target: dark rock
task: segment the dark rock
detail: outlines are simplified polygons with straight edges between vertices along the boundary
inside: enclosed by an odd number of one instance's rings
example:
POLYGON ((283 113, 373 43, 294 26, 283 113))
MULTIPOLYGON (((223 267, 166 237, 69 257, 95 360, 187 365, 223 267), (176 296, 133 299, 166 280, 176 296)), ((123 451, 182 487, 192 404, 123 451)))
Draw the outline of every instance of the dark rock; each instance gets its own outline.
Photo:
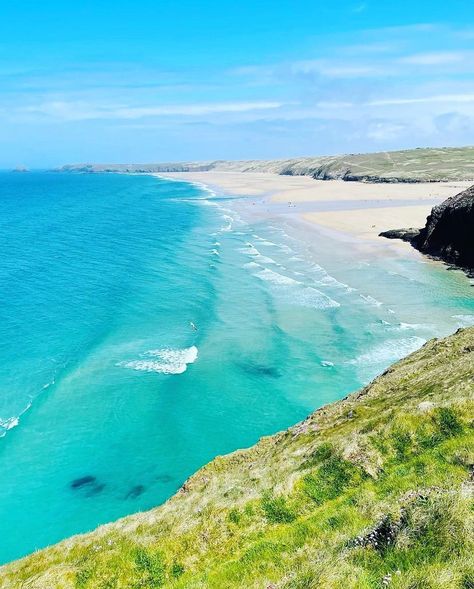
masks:
POLYGON ((406 524, 406 517, 405 510, 402 510, 401 518, 397 521, 393 521, 391 516, 385 516, 377 523, 375 527, 364 535, 360 536, 349 542, 349 547, 372 547, 378 552, 382 554, 387 550, 387 548, 395 542, 400 531, 406 524))
POLYGON ((125 499, 135 499, 141 495, 142 495, 146 488, 142 485, 134 485, 128 492, 125 497, 125 499))
POLYGON ((434 207, 427 219, 426 226, 420 232, 419 236, 413 240, 413 245, 423 252, 430 255, 462 268, 470 270, 474 270, 474 185, 466 190, 448 199, 439 205, 434 207))
POLYGON ((418 183, 422 181, 422 180, 415 178, 406 177, 388 176, 370 175, 366 174, 362 175, 358 174, 353 174, 348 172, 343 175, 341 179, 348 182, 358 182, 378 184, 411 183, 418 183))
POLYGON ((420 229, 412 228, 408 228, 404 229, 394 229, 386 231, 380 233, 379 236, 384 237, 390 239, 400 239, 409 242, 411 242, 418 237, 420 233, 420 229))
POLYGON ((97 480, 95 476, 89 475, 85 475, 87 476, 84 476, 74 480, 70 483, 70 487, 73 489, 77 489, 86 486, 95 485, 97 480))
POLYGON ((419 230, 412 228, 383 231, 378 235, 391 239, 401 239, 409 242, 423 253, 442 260, 451 265, 451 269, 461 268, 471 273, 474 269, 474 186, 448 199, 439 205, 434 207, 427 219, 425 227, 419 230))

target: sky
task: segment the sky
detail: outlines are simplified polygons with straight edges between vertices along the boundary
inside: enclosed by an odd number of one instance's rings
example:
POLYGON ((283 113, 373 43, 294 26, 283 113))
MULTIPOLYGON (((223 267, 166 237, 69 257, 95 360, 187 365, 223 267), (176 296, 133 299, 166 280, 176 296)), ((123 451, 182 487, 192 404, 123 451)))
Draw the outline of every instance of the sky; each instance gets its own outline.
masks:
POLYGON ((20 166, 39 168, 79 162, 152 162, 221 159, 260 159, 374 151, 425 146, 474 145, 474 0, 337 0, 322 2, 315 0, 200 0, 80 0, 0 0, 0 168, 20 166))

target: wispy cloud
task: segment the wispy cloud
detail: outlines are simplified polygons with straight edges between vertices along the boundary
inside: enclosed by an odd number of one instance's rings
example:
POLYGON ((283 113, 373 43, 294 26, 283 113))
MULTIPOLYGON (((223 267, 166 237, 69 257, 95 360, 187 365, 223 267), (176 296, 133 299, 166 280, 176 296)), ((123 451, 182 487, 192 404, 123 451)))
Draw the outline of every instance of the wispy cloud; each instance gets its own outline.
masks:
POLYGON ((314 60, 298 61, 291 64, 290 68, 293 73, 298 74, 318 74, 325 77, 342 78, 372 77, 378 75, 383 75, 384 68, 374 63, 352 62, 337 60, 322 59, 320 60, 314 60))
POLYGON ((124 105, 114 106, 91 104, 80 102, 56 101, 50 101, 21 108, 20 112, 35 115, 45 116, 63 120, 118 119, 138 119, 150 117, 183 116, 199 116, 226 113, 242 113, 275 109, 282 107, 285 103, 274 101, 235 102, 190 104, 148 106, 130 106, 124 105))
POLYGON ((351 12, 355 14, 358 14, 364 12, 368 9, 368 3, 366 2, 361 2, 361 3, 354 6, 351 12))
POLYGON ((444 52, 436 52, 418 53, 411 55, 405 56, 399 59, 400 63, 425 66, 436 66, 457 63, 473 59, 473 52, 451 51, 446 51, 444 52))
MULTIPOLYGON (((56 129, 60 138, 65 134, 90 135, 89 130, 99 137, 126 137, 125 145, 133 145, 136 137, 147 137, 154 151, 157 142, 150 139, 157 136, 177 144, 177 152, 181 153, 182 145, 217 145, 212 157, 232 157, 236 144, 244 155, 269 156, 279 150, 282 156, 297 152, 318 153, 436 143, 471 143, 474 135, 474 55, 471 29, 454 30, 446 25, 423 23, 414 25, 357 31, 310 40, 297 55, 291 50, 272 61, 270 54, 258 61, 259 51, 255 52, 256 62, 219 68, 166 70, 153 63, 137 68, 134 63, 108 64, 90 62, 57 70, 54 64, 43 70, 12 71, 6 66, 0 70, 0 139, 3 131, 6 144, 19 127, 29 136, 35 129, 39 136, 45 129, 56 129)), ((354 0, 354 9, 365 10, 366 2, 354 0)))
POLYGON ((449 104, 462 103, 470 103, 474 104, 474 93, 470 93, 468 94, 443 94, 427 96, 404 98, 390 98, 370 101, 365 104, 368 106, 379 106, 404 105, 430 103, 445 103, 449 104))

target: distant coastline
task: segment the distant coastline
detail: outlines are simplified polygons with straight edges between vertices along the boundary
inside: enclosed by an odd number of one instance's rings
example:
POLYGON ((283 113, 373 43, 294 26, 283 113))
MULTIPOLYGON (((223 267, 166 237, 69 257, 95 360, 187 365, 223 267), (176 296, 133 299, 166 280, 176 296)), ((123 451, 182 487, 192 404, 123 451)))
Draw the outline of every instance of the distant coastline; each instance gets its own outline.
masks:
POLYGON ((224 160, 127 164, 104 164, 90 163, 68 164, 57 169, 63 172, 100 173, 158 173, 181 172, 238 172, 269 173, 287 176, 306 176, 320 180, 342 180, 346 182, 389 183, 408 183, 474 180, 474 146, 457 148, 422 148, 389 152, 294 158, 271 160, 251 160, 229 161, 224 160))

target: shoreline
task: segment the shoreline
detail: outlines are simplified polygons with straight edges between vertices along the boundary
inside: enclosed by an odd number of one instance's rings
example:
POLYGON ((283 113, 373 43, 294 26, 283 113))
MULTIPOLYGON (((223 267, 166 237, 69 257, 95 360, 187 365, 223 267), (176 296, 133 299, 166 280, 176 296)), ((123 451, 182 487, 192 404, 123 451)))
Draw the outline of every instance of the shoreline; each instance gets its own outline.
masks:
MULTIPOLYGON (((246 209, 256 208, 259 212, 305 222, 306 226, 329 230, 336 235, 367 244, 387 244, 388 240, 377 236, 381 231, 409 227, 423 227, 432 207, 462 191, 472 183, 463 181, 451 182, 404 184, 371 184, 360 182, 346 182, 339 180, 315 180, 306 176, 285 176, 274 174, 235 172, 172 172, 152 174, 162 178, 186 181, 206 187, 218 196, 241 197, 247 201, 246 209)), ((398 251, 402 245, 407 250, 410 246, 401 242, 390 242, 398 251)))
MULTIPOLYGON (((209 191, 209 196, 205 194, 203 199, 200 194, 194 202, 203 201, 196 206, 207 205, 214 198, 217 204, 224 206, 228 203, 232 210, 242 214, 242 220, 246 222, 255 222, 250 231, 245 234, 238 231, 230 232, 226 228, 221 228, 222 236, 222 243, 224 255, 228 250, 241 252, 240 246, 253 249, 253 244, 246 241, 248 240, 254 243, 260 248, 259 242, 263 248, 263 253, 254 250, 245 252, 247 256, 246 260, 242 260, 240 255, 238 267, 243 268, 242 261, 252 260, 254 269, 250 271, 256 276, 271 276, 283 279, 289 274, 297 279, 288 278, 293 282, 284 282, 283 284, 295 285, 298 289, 302 286, 307 287, 310 293, 315 292, 314 288, 321 288, 324 294, 334 296, 334 301, 341 304, 313 308, 320 309, 325 318, 320 323, 315 321, 312 325, 321 329, 304 332, 300 335, 309 336, 300 340, 292 336, 292 341, 312 341, 317 333, 323 343, 320 347, 315 348, 314 355, 310 357, 312 377, 319 373, 320 382, 316 378, 314 383, 329 382, 333 379, 338 378, 340 367, 354 366, 354 374, 359 379, 367 379, 363 374, 368 370, 372 370, 371 366, 380 362, 386 363, 391 354, 404 350, 406 346, 419 345, 421 339, 425 340, 425 332, 429 333, 432 328, 431 324, 427 322, 423 308, 419 307, 413 311, 413 305, 406 305, 404 296, 398 296, 398 292, 405 292, 392 289, 387 290, 390 296, 386 299, 377 295, 372 289, 385 284, 383 280, 379 280, 380 274, 372 273, 370 266, 377 268, 377 264, 372 264, 375 258, 379 266, 387 276, 395 274, 390 266, 396 257, 392 254, 395 250, 392 241, 380 238, 378 242, 360 240, 357 234, 343 233, 308 220, 301 210, 303 206, 294 212, 294 207, 287 207, 282 203, 274 202, 275 195, 268 194, 264 197, 244 198, 240 195, 231 196, 220 199, 212 189, 226 195, 228 191, 222 192, 223 188, 215 185, 212 188, 201 181, 194 181, 189 178, 175 178, 176 181, 184 180, 188 183, 192 183, 204 190, 209 191), (254 232, 260 233, 260 229, 265 230, 264 223, 269 220, 274 222, 278 227, 272 227, 279 232, 282 224, 284 230, 291 226, 291 234, 284 236, 295 241, 299 240, 304 246, 288 254, 288 247, 278 259, 278 254, 272 254, 272 249, 265 251, 265 248, 278 247, 277 243, 264 243, 264 239, 256 235, 250 235, 254 232), (348 357, 343 356, 346 352, 340 347, 335 355, 333 348, 324 347, 324 332, 331 347, 340 333, 345 333, 345 329, 349 333, 353 333, 364 338, 367 345, 358 350, 359 339, 355 338, 348 352, 348 357), (312 265, 305 262, 313 261, 315 266, 324 271, 328 268, 324 276, 320 275, 306 282, 305 278, 298 278, 312 265), (377 345, 381 342, 379 331, 392 330, 387 338, 387 342, 383 341, 381 346, 377 345), (353 308, 362 310, 363 316, 369 319, 360 323, 360 313, 354 313, 353 308), (303 262, 302 257, 304 257, 304 266, 294 266, 293 260, 298 260, 294 255, 300 255, 298 264, 303 262), (325 258, 320 257, 321 252, 326 255, 326 260, 331 259, 332 270, 325 262, 325 258), (371 254, 365 257, 370 264, 363 258, 357 259, 358 253, 371 254), (400 314, 399 302, 407 308, 400 314), (263 255, 275 255, 276 259, 264 258, 263 255), (346 285, 345 280, 348 270, 351 273, 346 285), (328 293, 326 289, 339 289, 336 294, 334 290, 328 293), (255 260, 261 265, 259 269, 255 270, 256 265, 255 260), (388 347, 388 352, 386 344, 390 341, 394 344, 388 347), (307 254, 314 255, 312 260, 307 258, 307 254), (370 330, 371 332, 368 336, 365 332, 370 330), (352 275, 354 269, 357 276, 352 275), (260 241, 254 242, 253 238, 260 241), (328 354, 328 348, 332 353, 328 354), (366 313, 365 309, 370 309, 366 313), (331 236, 335 239, 331 240, 331 236), (282 274, 278 274, 281 270, 282 274)), ((239 358, 236 364, 240 372, 247 361, 250 368, 250 379, 261 374, 267 381, 267 377, 280 377, 279 366, 277 370, 273 368, 275 361, 272 356, 268 364, 259 360, 255 361, 254 357, 259 358, 258 353, 256 356, 249 354, 250 359, 243 362, 239 358)), ((214 333, 210 339, 213 345, 207 349, 213 352, 207 356, 211 358, 217 342, 225 342, 229 336, 229 325, 240 325, 238 321, 231 320, 232 307, 231 293, 238 288, 238 281, 226 282, 223 292, 227 301, 229 297, 229 305, 221 316, 227 318, 223 331, 224 339, 216 338, 214 333)), ((277 322, 277 326, 284 325, 286 319, 286 328, 281 330, 284 332, 290 324, 298 327, 298 315, 286 315, 273 316, 269 320, 277 322)), ((260 318, 254 296, 259 289, 252 286, 251 291, 251 296, 245 297, 236 297, 235 301, 248 300, 254 303, 253 313, 260 318)), ((300 315, 300 320, 304 312, 304 318, 299 325, 309 329, 310 324, 308 320, 309 314, 305 308, 300 315)), ((425 257, 401 242, 401 246, 407 248, 403 255, 409 252, 420 259, 425 257)), ((349 201, 342 198, 339 202, 343 208, 352 206, 347 202, 354 202, 356 207, 360 204, 358 200, 349 201)), ((292 375, 298 372, 292 361, 289 383, 293 383, 298 378, 292 375)), ((189 193, 189 185, 175 186, 180 191, 185 195, 189 193)), ((249 352, 250 347, 247 336, 249 332, 245 331, 245 354, 249 352)), ((410 286, 410 291, 418 295, 418 291, 413 288, 420 288, 426 283, 420 282, 416 287, 410 286)), ((318 386, 313 386, 311 394, 320 394, 318 386)), ((288 358, 297 359, 301 357, 293 353, 293 348, 288 358)), ((404 264, 403 258, 400 254, 394 262, 404 264)), ((296 396, 295 401, 302 405, 304 397, 296 396)), ((291 304, 299 305, 294 294, 291 299, 291 304)), ((271 403, 274 408, 276 395, 272 394, 271 403)), ((427 288, 427 292, 438 292, 437 288, 427 288)), ((271 386, 276 388, 279 380, 273 380, 271 386)), ((443 272, 447 280, 451 280, 450 273, 443 272)), ((324 406, 330 401, 323 395, 317 398, 326 399, 324 406)), ((407 285, 413 281, 409 273, 407 285)), ((285 394, 292 390, 289 385, 285 390, 285 394)), ((206 419, 208 414, 208 407, 206 403, 205 411, 206 419)), ((238 214, 236 216, 235 226, 239 224, 238 214)), ((199 344, 201 355, 201 344, 204 351, 204 341, 199 344)), ((285 406, 285 419, 288 414, 288 408, 285 406)), ((207 241, 204 251, 209 253, 207 241)), ((225 254, 222 259, 227 263, 228 258, 225 254)), ((350 373, 341 372, 340 377, 345 376, 350 373)), ((327 201, 321 200, 322 206, 326 206, 327 201)), ((437 319, 437 324, 443 325, 441 319, 437 319)), ((217 209, 217 207, 202 207, 208 209, 217 209)), ((206 358, 205 350, 202 354, 202 359, 206 358)), ((218 346, 220 351, 224 350, 224 346, 218 346)), ((344 378, 344 383, 353 381, 344 378)), ((132 488, 137 488, 135 479, 132 488)), ((448 313, 455 313, 449 307, 448 313)), ((307 348, 309 346, 302 346, 299 350, 307 348)), ((276 346, 280 349, 287 349, 282 346, 276 346)), ((337 215, 339 210, 331 211, 337 215)), ((317 201, 305 201, 313 204, 317 201)), ((168 194, 163 190, 165 198, 168 194)), ((275 241, 279 243, 277 234, 275 241)), ((245 311, 243 316, 250 314, 245 311)), ((276 332, 271 332, 273 338, 276 332)), ((258 342, 258 337, 252 339, 258 342)), ((199 369, 199 362, 195 368, 199 369)), ((432 263, 426 260, 427 265, 432 263)), ((411 202, 407 198, 405 202, 411 202)), ((439 284, 437 281, 431 284, 439 284)), ((407 348, 407 352, 413 348, 407 348)), ((234 354, 234 347, 231 353, 234 354)), ((219 275, 224 274, 219 271, 219 275)), ((430 308, 429 303, 426 308, 430 308)), ((200 333, 205 333, 205 329, 200 333)), ((146 485, 150 484, 146 480, 146 485)), ((219 258, 211 258, 215 260, 219 258)))

